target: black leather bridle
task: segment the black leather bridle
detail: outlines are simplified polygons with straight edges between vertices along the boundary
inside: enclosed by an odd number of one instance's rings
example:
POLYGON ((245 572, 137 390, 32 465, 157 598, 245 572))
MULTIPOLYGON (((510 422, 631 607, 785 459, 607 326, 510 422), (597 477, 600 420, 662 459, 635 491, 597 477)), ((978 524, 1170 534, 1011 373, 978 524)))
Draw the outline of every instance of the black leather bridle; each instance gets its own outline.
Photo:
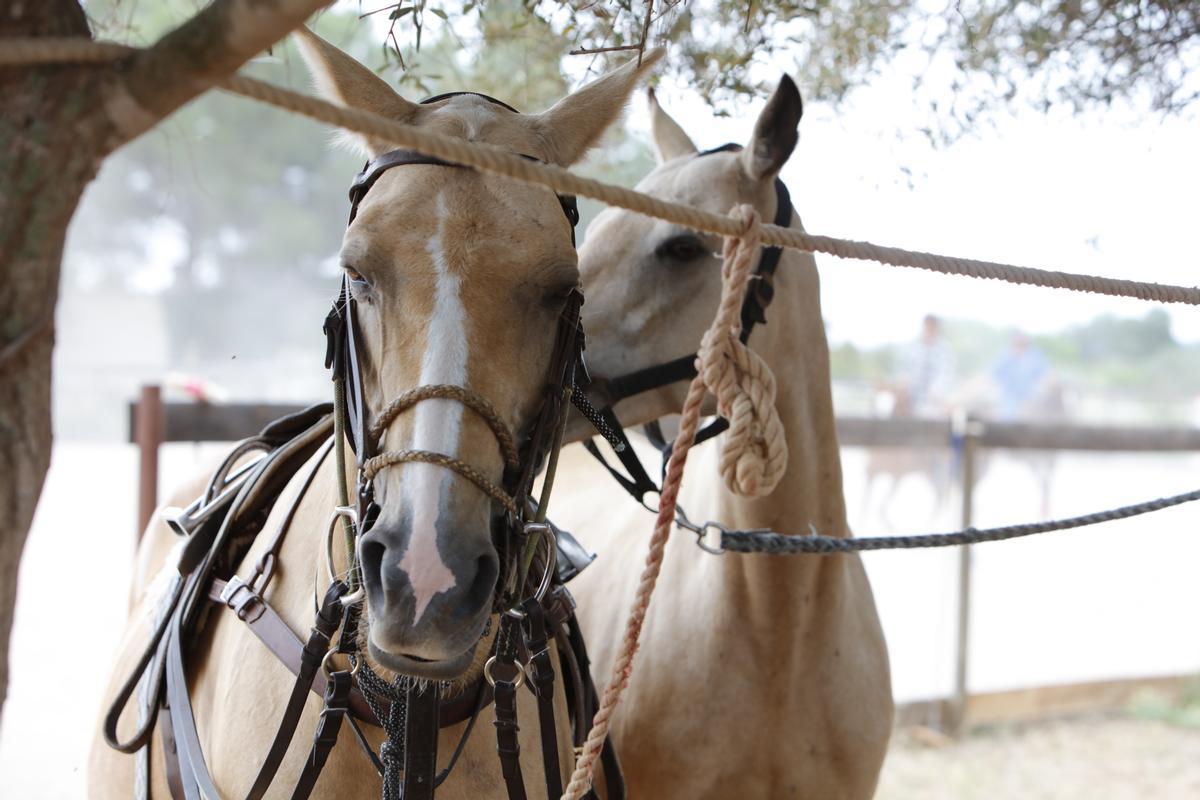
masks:
MULTIPOLYGON (((626 473, 609 462, 592 438, 583 444, 625 491, 641 504, 646 505, 646 494, 659 493, 659 484, 651 478, 635 451, 613 408, 621 401, 640 394, 694 378, 697 373, 695 362, 697 356, 695 352, 672 360, 610 378, 595 379, 585 388, 605 401, 601 408, 580 408, 610 443, 626 473)), ((773 279, 782 254, 782 247, 763 246, 755 270, 748 284, 741 311, 741 341, 746 344, 756 324, 766 324, 766 310, 774 298, 773 279)), ((778 176, 774 182, 777 205, 774 224, 781 227, 790 227, 793 212, 789 190, 778 176)), ((673 446, 664 438, 658 421, 643 426, 643 431, 662 456, 662 468, 664 472, 673 446)), ((697 432, 694 444, 700 444, 724 432, 729 426, 728 420, 718 416, 697 432)), ((696 157, 741 150, 741 145, 731 143, 698 153, 696 157)))

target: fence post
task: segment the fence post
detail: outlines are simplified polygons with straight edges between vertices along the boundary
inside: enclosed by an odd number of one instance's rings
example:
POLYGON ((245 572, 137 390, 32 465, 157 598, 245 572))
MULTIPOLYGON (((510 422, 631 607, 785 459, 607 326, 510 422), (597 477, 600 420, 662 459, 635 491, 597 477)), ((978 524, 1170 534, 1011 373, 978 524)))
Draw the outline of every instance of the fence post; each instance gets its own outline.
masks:
MULTIPOLYGON (((965 728, 968 696, 968 667, 970 628, 972 549, 969 544, 958 547, 958 585, 956 654, 954 694, 952 698, 949 729, 952 734, 958 735, 965 728)), ((965 530, 973 525, 973 493, 975 478, 975 459, 978 439, 982 433, 982 423, 967 415, 954 418, 953 436, 961 444, 960 463, 960 477, 962 495, 960 525, 965 530)))
POLYGON ((137 528, 135 541, 139 543, 157 505, 158 473, 158 454, 164 435, 164 417, 160 385, 143 385, 135 413, 135 438, 138 449, 139 463, 139 475, 137 509, 137 528))

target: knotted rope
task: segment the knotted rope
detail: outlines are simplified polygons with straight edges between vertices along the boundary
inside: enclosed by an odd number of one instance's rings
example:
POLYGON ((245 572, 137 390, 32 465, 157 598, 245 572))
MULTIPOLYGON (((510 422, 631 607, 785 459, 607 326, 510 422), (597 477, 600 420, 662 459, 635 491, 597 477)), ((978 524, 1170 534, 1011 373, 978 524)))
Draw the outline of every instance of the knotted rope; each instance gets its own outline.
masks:
POLYGON ((706 332, 698 349, 697 370, 709 392, 716 396, 719 411, 729 422, 720 453, 720 472, 728 489, 738 495, 755 497, 770 493, 785 473, 788 455, 783 426, 775 404, 776 388, 774 375, 758 354, 752 351, 740 340, 741 330, 740 310, 747 282, 756 262, 761 244, 761 226, 759 216, 752 206, 746 205, 734 209, 730 215, 741 220, 745 232, 741 237, 725 239, 722 271, 723 293, 716 319, 722 321, 720 328, 716 323, 706 332))
MULTIPOLYGON (((579 800, 590 788, 596 761, 609 731, 611 718, 631 677, 633 660, 638 647, 640 634, 661 567, 666 543, 675 520, 677 500, 686 461, 699 425, 701 407, 709 389, 703 369, 691 381, 681 413, 680 427, 671 453, 661 491, 660 504, 643 569, 610 680, 562 800, 579 800)), ((722 351, 717 344, 727 332, 740 322, 740 308, 749 269, 749 254, 756 254, 760 241, 758 216, 748 207, 739 207, 730 216, 740 233, 725 245, 721 303, 704 340, 712 343, 714 361, 722 351)))

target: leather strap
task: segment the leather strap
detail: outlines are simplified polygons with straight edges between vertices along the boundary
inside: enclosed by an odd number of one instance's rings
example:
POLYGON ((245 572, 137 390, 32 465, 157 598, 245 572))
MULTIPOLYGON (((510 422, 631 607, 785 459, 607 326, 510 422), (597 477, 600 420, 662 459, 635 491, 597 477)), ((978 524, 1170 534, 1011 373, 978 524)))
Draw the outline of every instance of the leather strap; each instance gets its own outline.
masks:
POLYGON ((548 799, 562 796, 561 770, 558 749, 554 703, 554 672, 549 651, 549 637, 544 607, 536 599, 531 598, 520 606, 524 614, 525 642, 530 654, 528 663, 531 681, 537 697, 540 738, 548 799))
POLYGON ((280 719, 276 734, 254 782, 246 796, 247 800, 261 800, 274 778, 292 740, 304 709, 306 699, 331 643, 331 638, 344 616, 340 600, 348 592, 348 587, 340 581, 335 580, 327 590, 308 640, 303 647, 299 669, 283 714, 280 719))
POLYGON ((183 800, 184 795, 175 740, 171 723, 169 707, 162 705, 158 711, 158 723, 164 756, 165 769, 168 788, 174 800, 183 800))
POLYGON ((292 800, 306 800, 311 794, 330 753, 336 743, 342 723, 349 709, 349 700, 352 678, 350 671, 336 671, 331 674, 324 696, 324 706, 314 734, 313 745, 292 795, 292 800))
MULTIPOLYGON (((501 616, 494 667, 499 668, 504 673, 499 677, 494 677, 495 711, 495 721, 497 748, 509 800, 527 800, 520 762, 520 747, 516 700, 520 667, 516 660, 516 641, 518 622, 507 613, 501 616)), ((497 675, 494 669, 492 675, 497 675)))
POLYGON ((436 684, 420 687, 419 682, 410 680, 406 693, 407 712, 405 738, 403 790, 402 800, 432 800, 437 772, 437 759, 439 720, 438 716, 439 702, 436 684))

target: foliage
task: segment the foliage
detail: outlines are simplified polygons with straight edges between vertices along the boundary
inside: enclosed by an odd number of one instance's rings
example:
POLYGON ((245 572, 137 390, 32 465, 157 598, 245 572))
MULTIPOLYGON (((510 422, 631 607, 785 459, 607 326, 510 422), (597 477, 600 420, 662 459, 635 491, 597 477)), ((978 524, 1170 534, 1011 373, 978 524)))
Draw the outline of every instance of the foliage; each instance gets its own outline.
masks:
MULTIPOLYGON (((332 147, 328 130, 303 118, 221 93, 210 93, 176 113, 157 129, 109 157, 72 226, 66 269, 67 282, 85 288, 162 292, 173 366, 180 370, 208 372, 215 358, 267 356, 294 345, 316 350, 320 319, 336 284, 333 259, 342 235, 348 206, 345 191, 362 160, 332 147), (264 291, 284 302, 263 306, 264 291)), ((490 2, 476 41, 465 47, 452 29, 443 25, 408 65, 410 73, 401 90, 411 97, 463 89, 486 92, 529 111, 545 109, 570 89, 558 64, 568 44, 525 11, 519 0, 490 2)), ((193 14, 198 0, 137 4, 124 0, 95 0, 87 5, 93 27, 105 37, 136 43, 148 43, 193 14)), ((360 60, 389 76, 377 29, 363 22, 351 7, 320 14, 315 30, 360 60)), ((603 149, 582 171, 603 171, 606 178, 631 184, 649 169, 651 158, 646 146, 614 131, 603 149)), ((296 51, 287 43, 248 65, 243 71, 273 83, 307 89, 309 78, 296 51)), ((599 207, 581 203, 583 226, 599 207)))
MULTIPOLYGON (((887 69, 911 77, 914 99, 938 111, 934 138, 950 139, 979 124, 990 112, 1023 102, 1045 109, 1063 103, 1076 110, 1127 100, 1153 111, 1180 112, 1200 97, 1200 87, 1187 76, 1200 58, 1200 8, 1196 3, 1155 0, 957 0, 943 4, 925 0, 883 0, 874 4, 842 0, 521 0, 523 19, 509 21, 514 34, 532 25, 566 41, 593 68, 600 50, 619 57, 648 45, 669 43, 667 73, 704 96, 719 114, 728 114, 740 99, 765 92, 781 67, 796 75, 808 98, 837 102, 887 69)), ((392 64, 411 79, 427 17, 438 17, 463 40, 464 31, 491 26, 494 7, 511 11, 512 5, 466 0, 402 0, 374 10, 393 17, 387 38, 392 64)))

